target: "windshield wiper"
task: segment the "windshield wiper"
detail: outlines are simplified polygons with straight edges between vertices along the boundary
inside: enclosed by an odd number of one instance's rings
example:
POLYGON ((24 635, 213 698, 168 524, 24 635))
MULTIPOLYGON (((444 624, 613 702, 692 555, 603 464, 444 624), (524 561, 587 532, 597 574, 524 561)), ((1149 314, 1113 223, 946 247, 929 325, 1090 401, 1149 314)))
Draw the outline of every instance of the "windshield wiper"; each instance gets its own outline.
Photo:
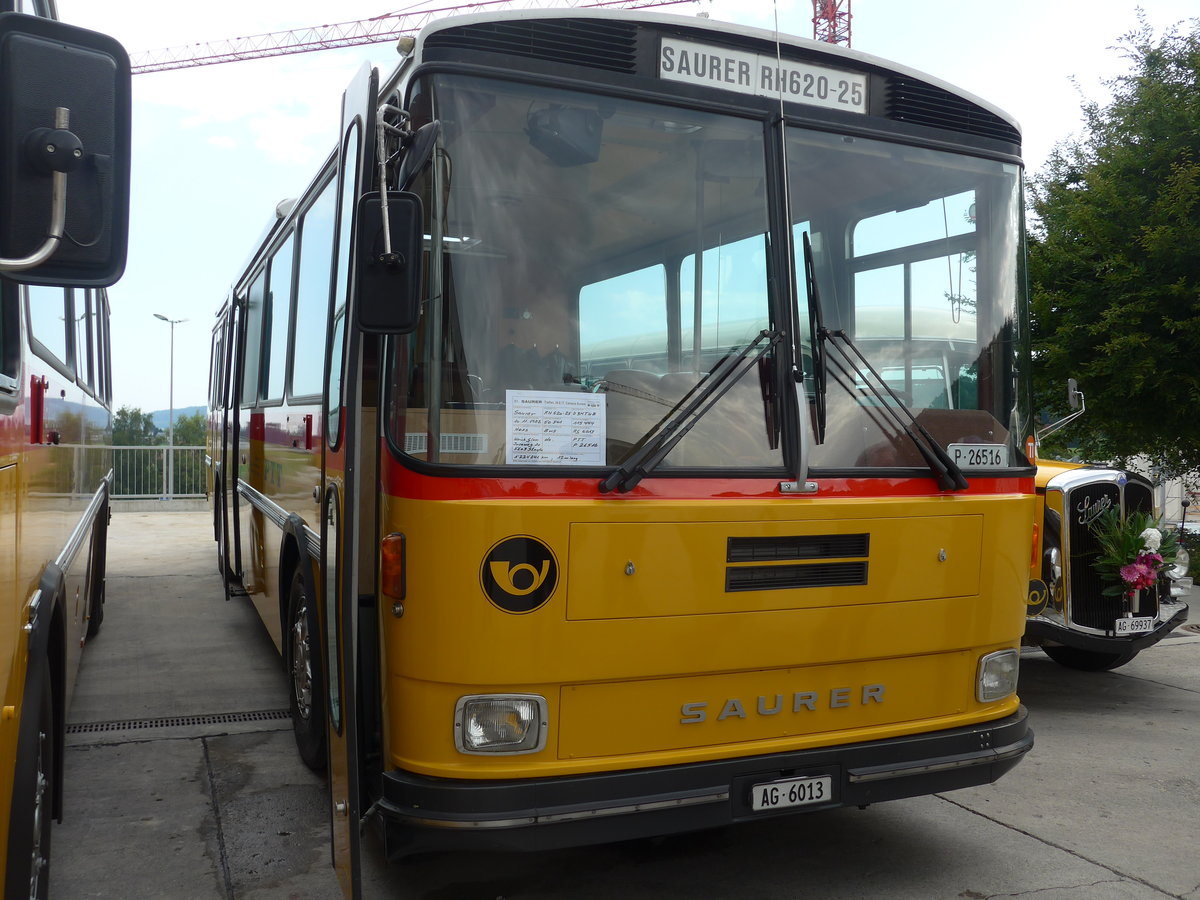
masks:
MULTIPOLYGON (((823 339, 836 338, 840 343, 829 340, 830 346, 836 349, 848 365, 862 375, 863 384, 893 421, 913 442, 923 457, 941 489, 950 491, 965 490, 970 486, 961 469, 951 458, 944 448, 934 439, 856 346, 844 330, 830 331, 823 329, 823 339), (860 365, 856 365, 846 347, 851 351, 860 365), (897 409, 902 409, 908 420, 901 416, 897 409), (884 396, 885 392, 892 404, 888 403, 884 396), (872 376, 866 378, 864 371, 872 376)), ((847 371, 846 376, 853 382, 853 376, 847 371)))
POLYGON ((738 352, 726 355, 710 373, 691 388, 673 409, 641 438, 618 468, 599 483, 600 493, 618 492, 623 493, 631 490, 652 471, 691 429, 715 404, 762 356, 782 339, 783 332, 764 329, 738 352))
MULTIPOLYGON (((825 344, 828 334, 825 328, 819 290, 815 276, 815 269, 809 232, 805 231, 803 235, 803 257, 811 342, 812 365, 815 393, 815 443, 823 444, 826 427, 826 398, 827 378, 825 354, 825 344)), ((798 343, 795 348, 797 357, 802 358, 798 343)))

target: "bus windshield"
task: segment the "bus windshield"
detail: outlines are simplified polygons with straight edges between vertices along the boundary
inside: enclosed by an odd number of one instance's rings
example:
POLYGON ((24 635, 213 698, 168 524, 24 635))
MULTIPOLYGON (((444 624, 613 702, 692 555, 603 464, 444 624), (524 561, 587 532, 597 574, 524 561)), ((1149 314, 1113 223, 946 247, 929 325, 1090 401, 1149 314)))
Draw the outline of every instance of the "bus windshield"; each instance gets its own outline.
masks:
POLYGON ((809 393, 824 391, 826 402, 825 440, 810 456, 813 468, 919 466, 918 448, 898 436, 895 421, 880 405, 905 405, 942 446, 959 447, 959 461, 982 469, 1024 464, 1017 441, 1027 412, 1025 398, 1016 393, 1013 373, 1022 353, 1016 327, 1020 221, 1020 173, 1016 165, 876 140, 791 128, 787 131, 790 198, 798 270, 803 272, 802 242, 808 235, 824 323, 829 332, 843 332, 870 364, 865 366, 852 354, 829 353, 823 385, 814 383, 811 336, 804 329, 809 393))
MULTIPOLYGON (((765 330, 788 331, 790 296, 769 278, 772 243, 767 200, 783 191, 768 176, 769 126, 758 120, 540 86, 440 73, 417 84, 410 108, 442 123, 438 152, 419 185, 429 217, 428 299, 418 331, 397 341, 392 357, 389 433, 394 447, 416 459, 446 465, 615 466, 628 459, 645 435, 674 413, 723 358, 744 348, 765 330)), ((1015 166, 794 127, 788 129, 788 173, 797 270, 802 231, 809 233, 828 326, 844 330, 943 446, 978 442, 1003 448, 1002 465, 1015 465, 1008 424, 1013 407, 1011 324, 1016 294, 1018 174, 1015 166)), ((730 473, 783 469, 775 379, 781 346, 772 346, 739 375, 662 462, 663 467, 717 468, 730 473)), ((823 385, 808 377, 808 397, 823 389, 828 395, 828 441, 810 457, 813 468, 925 467, 918 452, 865 388, 857 367, 831 365, 823 385)))

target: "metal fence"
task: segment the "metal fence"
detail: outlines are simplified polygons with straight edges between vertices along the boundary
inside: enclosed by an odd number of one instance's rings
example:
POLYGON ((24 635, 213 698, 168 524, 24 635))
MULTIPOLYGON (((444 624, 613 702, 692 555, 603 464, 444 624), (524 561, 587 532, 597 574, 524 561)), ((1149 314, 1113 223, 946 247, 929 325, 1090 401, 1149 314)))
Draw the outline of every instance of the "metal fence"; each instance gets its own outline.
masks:
POLYGON ((167 499, 205 497, 206 491, 205 446, 113 446, 114 483, 111 496, 115 499, 167 499))

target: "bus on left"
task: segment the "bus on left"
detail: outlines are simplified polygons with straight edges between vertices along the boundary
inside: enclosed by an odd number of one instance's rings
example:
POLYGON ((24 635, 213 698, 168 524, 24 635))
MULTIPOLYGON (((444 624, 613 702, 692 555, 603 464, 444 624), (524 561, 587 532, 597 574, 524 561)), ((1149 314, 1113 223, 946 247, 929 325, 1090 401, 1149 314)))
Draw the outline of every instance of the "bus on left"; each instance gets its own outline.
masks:
POLYGON ((51 820, 62 818, 64 724, 84 643, 98 631, 103 613, 106 545, 112 478, 109 304, 105 290, 123 274, 127 247, 130 143, 130 67, 126 51, 112 38, 57 21, 53 0, 0 0, 0 849, 0 875, 6 899, 50 896, 51 820))

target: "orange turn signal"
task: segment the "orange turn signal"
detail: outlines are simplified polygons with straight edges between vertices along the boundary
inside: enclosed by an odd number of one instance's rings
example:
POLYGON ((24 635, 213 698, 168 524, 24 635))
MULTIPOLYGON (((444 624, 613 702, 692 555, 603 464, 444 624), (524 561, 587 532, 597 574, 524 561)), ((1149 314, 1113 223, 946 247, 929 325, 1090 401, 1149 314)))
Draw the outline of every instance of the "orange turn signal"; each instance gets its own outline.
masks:
POLYGON ((380 577, 381 592, 394 599, 404 599, 406 586, 405 579, 405 535, 393 532, 382 539, 380 551, 381 558, 380 577))

